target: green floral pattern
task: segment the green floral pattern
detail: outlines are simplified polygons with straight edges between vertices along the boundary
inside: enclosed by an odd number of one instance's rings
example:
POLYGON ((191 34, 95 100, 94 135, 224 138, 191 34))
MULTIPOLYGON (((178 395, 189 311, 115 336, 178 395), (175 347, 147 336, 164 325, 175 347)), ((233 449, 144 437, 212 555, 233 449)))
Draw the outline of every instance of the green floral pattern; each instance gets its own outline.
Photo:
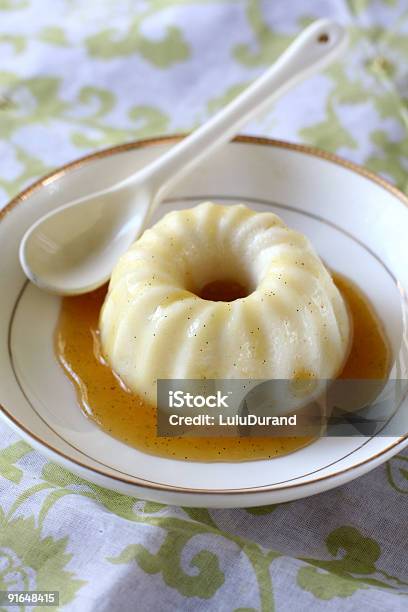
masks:
MULTIPOLYGON (((34 0, 0 0, 0 200, 2 204, 39 176, 88 151, 139 138, 191 130, 235 97, 282 52, 299 29, 319 16, 334 17, 349 27, 350 47, 344 59, 300 86, 248 127, 249 132, 313 144, 342 155, 383 175, 408 193, 407 99, 408 7, 403 0, 336 0, 330 3, 270 2, 259 0, 104 0, 97 2, 34 0)), ((408 585, 405 524, 408 489, 408 454, 403 453, 354 483, 306 500, 258 508, 223 510, 181 508, 130 498, 94 485, 45 460, 2 424, 0 428, 0 589, 59 589, 61 609, 74 611, 127 610, 224 610, 269 612, 275 610, 399 610, 407 606, 408 585)))
POLYGON ((10 519, 0 512, 0 590, 47 590, 59 592, 59 602, 61 606, 73 600, 77 591, 85 583, 73 577, 73 573, 66 570, 66 566, 73 556, 67 552, 68 536, 56 540, 51 536, 42 536, 40 528, 35 525, 35 521, 33 516, 10 519))

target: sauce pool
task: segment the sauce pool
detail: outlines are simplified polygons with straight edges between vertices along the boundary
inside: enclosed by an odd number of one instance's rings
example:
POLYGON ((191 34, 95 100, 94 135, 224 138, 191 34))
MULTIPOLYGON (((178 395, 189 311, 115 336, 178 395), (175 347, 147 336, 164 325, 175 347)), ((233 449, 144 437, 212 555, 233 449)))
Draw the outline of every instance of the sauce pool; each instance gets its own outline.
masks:
MULTIPOLYGON (((315 437, 242 437, 208 438, 158 437, 156 433, 156 409, 128 390, 101 357, 99 345, 98 325, 99 315, 107 290, 105 286, 88 294, 63 299, 58 323, 55 332, 55 346, 57 357, 66 374, 75 386, 78 403, 82 411, 105 431, 116 438, 144 452, 165 457, 203 461, 239 461, 269 458, 285 454, 309 444, 315 437)), ((348 358, 340 377, 344 379, 385 379, 388 375, 390 356, 388 344, 381 323, 367 299, 355 285, 340 275, 332 275, 348 306, 354 329, 353 341, 348 358)), ((211 287, 209 291, 212 300, 221 288, 211 287)), ((238 295, 241 288, 235 287, 238 295)))

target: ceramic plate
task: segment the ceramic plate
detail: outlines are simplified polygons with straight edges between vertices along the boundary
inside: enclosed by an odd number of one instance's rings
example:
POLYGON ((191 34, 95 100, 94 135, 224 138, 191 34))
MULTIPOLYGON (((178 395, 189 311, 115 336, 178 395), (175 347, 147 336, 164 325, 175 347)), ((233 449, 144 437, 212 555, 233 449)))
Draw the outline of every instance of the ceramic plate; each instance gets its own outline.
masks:
MULTIPOLYGON (((57 363, 53 351, 53 333, 60 305, 60 299, 42 292, 26 281, 18 260, 19 242, 26 229, 51 208, 110 185, 151 161, 173 145, 177 138, 165 138, 123 145, 89 156, 62 168, 37 183, 15 198, 3 212, 0 224, 1 265, 0 282, 0 357, 2 418, 35 448, 77 474, 100 485, 123 493, 166 503, 208 507, 249 506, 282 502, 317 493, 342 484, 372 469, 402 449, 408 442, 408 438, 395 436, 324 438, 289 455, 269 460, 234 463, 202 463, 165 459, 144 454, 110 437, 84 416, 77 407, 74 390, 57 363)), ((393 376, 407 379, 407 306, 405 295, 408 289, 407 245, 408 225, 407 198, 389 184, 359 167, 317 150, 277 141, 240 137, 227 146, 194 174, 161 207, 156 219, 171 209, 188 207, 208 199, 228 204, 242 201, 255 209, 275 211, 290 225, 309 237, 328 266, 355 281, 371 300, 384 323, 393 351, 393 376)), ((406 401, 399 410, 408 409, 406 401)))

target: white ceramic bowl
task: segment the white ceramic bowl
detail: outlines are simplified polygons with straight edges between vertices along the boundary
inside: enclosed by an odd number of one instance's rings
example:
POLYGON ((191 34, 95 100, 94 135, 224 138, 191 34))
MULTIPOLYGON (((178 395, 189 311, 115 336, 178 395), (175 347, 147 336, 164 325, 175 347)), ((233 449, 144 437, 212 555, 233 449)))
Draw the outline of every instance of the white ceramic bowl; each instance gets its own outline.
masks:
MULTIPOLYGON (((57 363, 53 350, 52 336, 58 313, 60 300, 41 291, 27 283, 18 261, 18 243, 27 228, 53 207, 108 186, 151 161, 175 142, 175 136, 123 145, 84 158, 60 169, 35 184, 14 199, 3 212, 0 225, 1 260, 0 289, 0 357, 2 418, 35 448, 79 475, 98 484, 128 494, 167 503, 209 507, 250 506, 282 502, 317 493, 342 484, 372 469, 398 452, 408 443, 407 436, 394 436, 325 438, 289 455, 268 460, 233 463, 206 463, 171 460, 144 454, 110 437, 84 416, 77 407, 74 390, 57 363)), ((171 209, 189 207, 205 199, 230 204, 241 201, 256 209, 275 211, 290 225, 308 235, 327 264, 356 282, 369 297, 383 321, 393 350, 394 362, 392 377, 408 378, 407 292, 408 288, 408 199, 386 182, 363 169, 329 154, 307 147, 271 140, 240 137, 226 147, 189 178, 161 208, 153 221, 171 209)), ((407 412, 408 403, 404 401, 399 410, 407 412)))

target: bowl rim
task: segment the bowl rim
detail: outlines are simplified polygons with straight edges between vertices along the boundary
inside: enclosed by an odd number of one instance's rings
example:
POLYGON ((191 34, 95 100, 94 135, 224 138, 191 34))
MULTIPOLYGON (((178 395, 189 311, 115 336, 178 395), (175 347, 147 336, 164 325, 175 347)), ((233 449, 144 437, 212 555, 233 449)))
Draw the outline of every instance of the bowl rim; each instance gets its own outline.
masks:
MULTIPOLYGON (((93 473, 113 481, 154 490, 197 495, 232 495, 277 492, 308 486, 332 479, 355 470, 376 460, 404 441, 408 439, 408 434, 401 436, 377 453, 353 465, 328 475, 315 478, 307 482, 278 485, 269 485, 230 489, 211 489, 191 488, 152 482, 135 476, 130 479, 120 476, 110 474, 101 469, 85 464, 53 446, 33 432, 17 419, 13 415, 4 405, 0 404, 0 412, 16 429, 21 431, 38 446, 46 448, 49 453, 56 455, 69 463, 73 463, 79 468, 93 473)), ((41 177, 16 195, 0 211, 0 223, 7 214, 38 190, 74 170, 97 159, 108 157, 127 151, 158 145, 176 143, 188 134, 172 134, 133 141, 105 148, 83 156, 56 168, 51 172, 41 177)), ((375 183, 391 194, 408 207, 408 197, 388 181, 362 166, 334 154, 315 147, 271 138, 242 135, 238 135, 230 142, 266 146, 295 151, 305 155, 320 158, 347 169, 375 183)))

